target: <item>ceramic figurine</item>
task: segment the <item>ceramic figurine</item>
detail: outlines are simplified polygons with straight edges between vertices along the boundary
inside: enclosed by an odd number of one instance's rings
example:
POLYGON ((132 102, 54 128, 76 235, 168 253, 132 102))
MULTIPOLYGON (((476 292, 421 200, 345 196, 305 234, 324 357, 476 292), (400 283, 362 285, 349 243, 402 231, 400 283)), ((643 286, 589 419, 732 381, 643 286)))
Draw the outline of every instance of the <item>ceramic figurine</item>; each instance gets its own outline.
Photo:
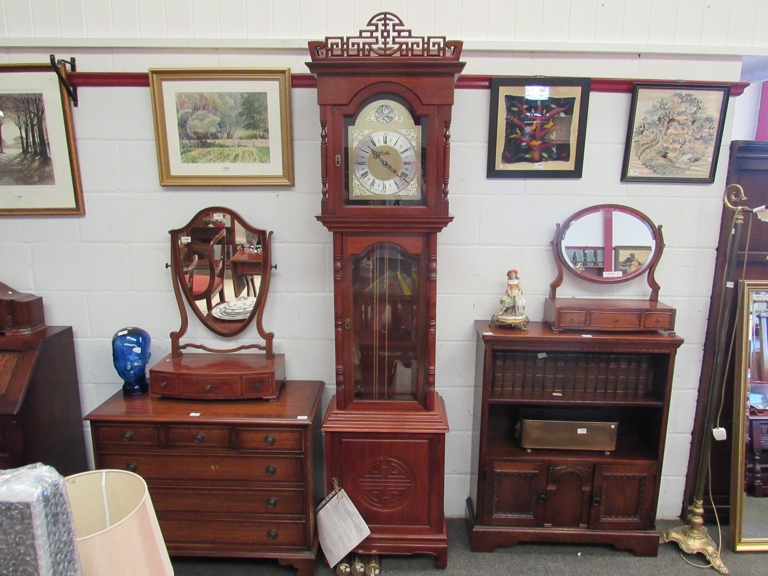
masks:
POLYGON ((525 314, 525 300, 522 287, 520 283, 517 270, 513 269, 508 271, 507 276, 508 280, 506 290, 500 301, 502 307, 500 311, 493 315, 491 321, 491 325, 495 327, 527 330, 529 321, 528 317, 525 314))

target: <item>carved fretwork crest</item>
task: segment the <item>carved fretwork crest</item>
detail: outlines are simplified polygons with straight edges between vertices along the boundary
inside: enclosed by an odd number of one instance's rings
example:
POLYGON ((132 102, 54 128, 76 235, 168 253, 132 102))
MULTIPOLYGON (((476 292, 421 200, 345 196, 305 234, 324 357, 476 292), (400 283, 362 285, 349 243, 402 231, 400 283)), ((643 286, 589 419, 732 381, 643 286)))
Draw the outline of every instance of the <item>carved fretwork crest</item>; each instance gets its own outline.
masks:
POLYGON ((310 53, 313 61, 343 58, 366 58, 389 57, 418 58, 437 58, 449 60, 459 60, 462 46, 462 41, 447 41, 444 36, 413 36, 411 30, 407 28, 398 16, 390 12, 382 12, 373 16, 368 22, 366 28, 361 29, 357 37, 326 37, 325 42, 310 42, 310 53))

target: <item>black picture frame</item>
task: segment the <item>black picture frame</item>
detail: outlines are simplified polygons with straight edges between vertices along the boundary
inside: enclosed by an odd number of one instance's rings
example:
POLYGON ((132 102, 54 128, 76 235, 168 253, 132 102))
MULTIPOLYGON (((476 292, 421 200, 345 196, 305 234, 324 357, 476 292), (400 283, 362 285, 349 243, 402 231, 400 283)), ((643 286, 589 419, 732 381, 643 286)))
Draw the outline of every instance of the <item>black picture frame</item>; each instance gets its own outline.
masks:
POLYGON ((699 84, 667 83, 634 83, 621 177, 621 182, 676 183, 713 183, 719 155, 731 86, 699 84))
POLYGON ((582 173, 591 79, 585 78, 536 77, 493 77, 491 81, 487 178, 580 178, 582 173), (546 114, 547 122, 542 125, 537 117, 542 111, 525 102, 546 101, 549 108, 546 114), (526 137, 532 128, 540 129, 541 140, 526 137))

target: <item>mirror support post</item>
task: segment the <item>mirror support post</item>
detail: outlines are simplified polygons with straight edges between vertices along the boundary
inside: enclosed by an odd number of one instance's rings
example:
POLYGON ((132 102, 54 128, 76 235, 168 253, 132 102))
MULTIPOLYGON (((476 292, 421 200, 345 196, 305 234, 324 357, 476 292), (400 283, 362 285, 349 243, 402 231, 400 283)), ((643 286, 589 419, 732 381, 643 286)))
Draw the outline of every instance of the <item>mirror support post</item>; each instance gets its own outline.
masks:
POLYGON ((704 526, 703 509, 704 494, 709 470, 712 434, 725 373, 725 351, 728 347, 729 327, 729 314, 736 289, 734 272, 738 253, 740 232, 744 218, 743 212, 751 212, 751 209, 733 205, 732 201, 746 200, 743 190, 738 184, 731 184, 726 189, 723 201, 726 208, 734 211, 733 222, 727 251, 722 298, 718 315, 716 332, 719 336, 715 344, 715 353, 704 426, 695 490, 686 525, 668 530, 661 537, 661 543, 673 541, 678 543, 682 551, 688 554, 701 553, 707 557, 712 567, 722 574, 729 574, 728 570, 723 563, 717 548, 704 526))

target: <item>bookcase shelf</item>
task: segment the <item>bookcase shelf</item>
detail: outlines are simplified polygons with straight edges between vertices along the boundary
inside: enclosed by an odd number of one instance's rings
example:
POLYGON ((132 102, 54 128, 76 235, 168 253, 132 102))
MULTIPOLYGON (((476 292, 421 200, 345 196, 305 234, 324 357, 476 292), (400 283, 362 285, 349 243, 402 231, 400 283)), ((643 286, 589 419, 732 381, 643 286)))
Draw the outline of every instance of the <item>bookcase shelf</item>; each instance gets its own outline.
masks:
POLYGON ((676 351, 684 341, 676 335, 659 332, 623 332, 617 333, 555 332, 538 322, 530 323, 527 331, 495 329, 486 321, 476 321, 477 349, 472 472, 478 475, 467 503, 467 517, 472 551, 492 551, 498 546, 512 545, 525 541, 611 544, 644 556, 656 556, 659 542, 655 521, 676 351), (616 446, 614 450, 524 449, 517 441, 515 431, 525 414, 532 410, 545 419, 587 422, 587 414, 616 424, 616 446))
POLYGON ((562 392, 538 390, 531 390, 527 391, 490 391, 488 403, 508 404, 512 403, 519 404, 550 405, 554 406, 565 405, 600 406, 644 406, 663 407, 664 399, 653 392, 631 393, 605 392, 562 392))

